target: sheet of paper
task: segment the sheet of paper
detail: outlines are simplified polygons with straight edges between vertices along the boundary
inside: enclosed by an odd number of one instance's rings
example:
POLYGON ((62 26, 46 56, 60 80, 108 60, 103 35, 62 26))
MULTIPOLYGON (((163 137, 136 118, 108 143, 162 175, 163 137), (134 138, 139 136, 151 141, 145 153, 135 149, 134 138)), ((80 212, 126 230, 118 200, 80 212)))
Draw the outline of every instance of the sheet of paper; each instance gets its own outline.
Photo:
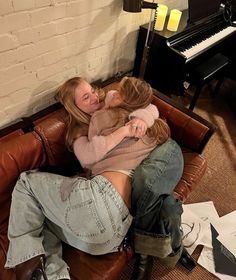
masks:
POLYGON ((189 253, 191 255, 198 245, 208 246, 206 247, 212 248, 211 231, 210 227, 210 223, 220 218, 212 201, 206 201, 208 202, 203 202, 191 204, 184 204, 183 207, 184 211, 182 217, 183 239, 183 244, 189 253))
POLYGON ((204 202, 189 204, 185 204, 183 205, 184 209, 188 209, 187 208, 190 210, 202 220, 205 221, 212 223, 220 218, 219 217, 219 216, 212 201, 208 201, 204 202))
POLYGON ((212 223, 213 225, 216 229, 219 234, 220 235, 216 238, 236 257, 236 210, 226 215, 221 217, 213 222, 212 223))
MULTIPOLYGON (((184 212, 182 216, 182 220, 184 233, 188 237, 184 237, 183 243, 187 245, 187 251, 191 254, 198 244, 205 245, 197 262, 219 278, 225 280, 236 280, 234 273, 234 269, 232 271, 232 263, 234 267, 234 259, 231 263, 227 263, 229 257, 230 253, 235 252, 236 248, 236 210, 220 218, 216 210, 212 201, 183 205, 184 212), (211 223, 218 233, 213 235, 214 243, 212 237, 212 230, 211 223), (218 250, 224 248, 219 242, 220 242, 227 248, 224 250, 218 250), (186 231, 191 229, 191 234, 186 231), (221 253, 222 255, 222 263, 221 260, 221 253), (226 269, 226 263, 228 268, 226 269), (193 224, 195 228, 193 229, 193 224), (223 265, 224 261, 225 265, 223 265)), ((233 256, 231 253, 231 261, 233 256)), ((235 272, 236 270, 236 264, 235 266, 235 272)))
POLYGON ((220 235, 221 234, 230 234, 232 233, 236 235, 236 210, 232 212, 231 212, 228 214, 221 217, 213 222, 212 223, 220 235))
POLYGON ((204 221, 191 211, 191 207, 184 205, 183 204, 184 213, 183 211, 181 224, 183 231, 183 244, 189 253, 190 254, 192 254, 195 249, 198 245, 202 245, 210 247, 212 246, 211 239, 210 223, 208 221, 204 221))

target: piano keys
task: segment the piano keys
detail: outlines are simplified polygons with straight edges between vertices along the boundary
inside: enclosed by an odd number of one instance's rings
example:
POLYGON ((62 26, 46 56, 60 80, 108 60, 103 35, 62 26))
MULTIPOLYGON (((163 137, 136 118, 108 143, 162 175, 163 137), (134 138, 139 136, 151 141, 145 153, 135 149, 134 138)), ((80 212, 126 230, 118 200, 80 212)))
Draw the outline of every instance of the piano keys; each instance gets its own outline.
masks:
MULTIPOLYGON (((177 32, 171 32, 164 28, 162 32, 154 31, 150 46, 148 59, 144 79, 151 84, 154 88, 167 94, 173 93, 178 95, 182 95, 184 90, 183 84, 191 70, 206 59, 219 52, 224 54, 229 57, 234 53, 236 42, 236 27, 230 26, 224 19, 221 11, 207 18, 202 19, 200 22, 192 24, 188 24, 188 10, 183 11, 179 28, 177 32)), ((133 74, 138 77, 147 30, 147 24, 140 27, 136 51, 136 56, 133 74)))
POLYGON ((236 27, 229 26, 211 36, 195 44, 189 48, 187 48, 182 52, 181 52, 186 58, 186 62, 187 62, 192 59, 197 55, 201 54, 201 52, 205 51, 210 47, 211 47, 215 44, 221 42, 219 41, 223 40, 229 35, 235 32, 236 28, 236 27))
POLYGON ((185 57, 187 62, 216 44, 219 44, 221 40, 224 40, 230 35, 236 31, 236 27, 231 26, 226 22, 221 20, 221 17, 217 17, 203 23, 205 24, 200 24, 197 29, 197 34, 195 25, 194 28, 188 29, 187 33, 183 38, 183 34, 179 36, 177 40, 167 40, 167 45, 174 50, 175 50, 185 57))

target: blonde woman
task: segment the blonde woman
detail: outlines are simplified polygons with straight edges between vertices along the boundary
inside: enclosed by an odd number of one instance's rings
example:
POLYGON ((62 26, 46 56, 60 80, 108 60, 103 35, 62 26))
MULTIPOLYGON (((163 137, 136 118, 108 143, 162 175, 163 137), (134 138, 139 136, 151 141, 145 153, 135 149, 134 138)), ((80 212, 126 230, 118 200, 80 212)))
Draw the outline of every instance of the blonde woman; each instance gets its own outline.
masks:
MULTIPOLYGON (((166 128, 166 136, 155 139, 155 127, 144 137, 145 126, 142 120, 134 120, 125 125, 129 112, 124 95, 123 102, 127 108, 123 108, 119 119, 120 123, 115 131, 107 135, 92 133, 93 129, 90 127, 90 134, 87 138, 89 121, 93 113, 102 107, 104 102, 100 102, 99 95, 86 81, 80 78, 73 78, 68 81, 59 89, 58 94, 60 100, 65 107, 69 114, 67 142, 83 165, 91 168, 93 176, 90 180, 79 177, 68 178, 58 175, 34 171, 22 173, 13 191, 8 233, 10 243, 5 267, 10 268, 14 267, 19 280, 33 279, 37 273, 38 280, 42 275, 51 279, 70 279, 67 265, 60 259, 60 254, 51 256, 47 251, 46 268, 42 267, 46 249, 55 250, 52 245, 59 246, 53 237, 61 240, 81 250, 91 254, 102 254, 118 251, 132 221, 132 217, 129 212, 131 192, 131 170, 135 169, 156 145, 168 137, 169 130, 167 125, 161 121, 166 128), (111 155, 118 156, 115 152, 120 143, 119 156, 123 157, 129 147, 132 151, 129 161, 125 160, 119 170, 111 155), (19 218, 19 208, 22 213, 19 218), (86 156, 81 155, 86 151, 86 156)), ((152 125, 159 114, 152 104, 148 110, 146 106, 151 102, 151 97, 145 98, 148 102, 139 106, 150 113, 143 118, 152 125)))

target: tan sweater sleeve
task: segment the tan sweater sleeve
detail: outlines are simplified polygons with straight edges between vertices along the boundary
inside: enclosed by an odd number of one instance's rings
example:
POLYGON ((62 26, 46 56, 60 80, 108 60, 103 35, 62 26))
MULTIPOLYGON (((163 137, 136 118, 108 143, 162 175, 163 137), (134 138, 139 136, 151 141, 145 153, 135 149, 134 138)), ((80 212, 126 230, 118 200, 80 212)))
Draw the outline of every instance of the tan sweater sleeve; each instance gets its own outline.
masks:
MULTIPOLYGON (((90 123, 89 127, 88 136, 82 136, 78 138, 74 141, 73 146, 74 153, 77 158, 80 162, 81 166, 85 168, 91 169, 91 166, 100 160, 109 152, 109 148, 110 148, 107 144, 106 138, 109 136, 105 136, 99 135, 99 128, 97 125, 96 121, 101 118, 92 117, 90 123)), ((98 116, 100 116, 101 115, 98 110, 98 116)))
POLYGON ((109 148, 106 144, 106 136, 95 136, 89 141, 87 136, 81 136, 74 141, 73 146, 74 153, 78 160, 79 160, 82 167, 90 169, 90 166, 102 159, 106 153, 110 150, 107 148, 109 148))
POLYGON ((121 127, 112 132, 105 136, 101 135, 104 128, 109 126, 113 127, 113 123, 111 121, 111 112, 101 111, 97 111, 92 117, 89 126, 88 136, 82 136, 75 140, 73 144, 73 148, 74 152, 82 167, 90 169, 92 165, 103 159, 104 156, 124 139, 125 135, 125 129, 121 127))
POLYGON ((155 120, 159 118, 159 112, 156 106, 152 104, 149 104, 146 108, 142 109, 138 109, 133 112, 129 115, 129 119, 136 118, 143 120, 147 125, 149 128, 153 125, 155 120))
POLYGON ((91 169, 92 165, 103 159, 108 152, 110 151, 116 146, 123 140, 125 136, 123 132, 122 131, 122 127, 111 134, 106 136, 93 136, 91 140, 90 139, 89 141, 87 136, 82 136, 75 140, 73 144, 73 147, 74 153, 77 158, 80 162, 81 166, 88 169, 91 169))

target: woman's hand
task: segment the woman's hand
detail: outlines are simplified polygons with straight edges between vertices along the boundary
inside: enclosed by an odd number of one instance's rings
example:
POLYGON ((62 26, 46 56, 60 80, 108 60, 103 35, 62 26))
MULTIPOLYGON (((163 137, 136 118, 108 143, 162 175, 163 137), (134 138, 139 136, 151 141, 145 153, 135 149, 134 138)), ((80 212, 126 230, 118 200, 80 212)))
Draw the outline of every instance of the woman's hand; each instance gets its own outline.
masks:
POLYGON ((135 118, 131 120, 127 123, 126 122, 126 126, 131 126, 131 132, 133 135, 133 137, 140 138, 144 137, 144 134, 145 136, 147 130, 147 126, 146 122, 140 119, 136 118, 135 118))

